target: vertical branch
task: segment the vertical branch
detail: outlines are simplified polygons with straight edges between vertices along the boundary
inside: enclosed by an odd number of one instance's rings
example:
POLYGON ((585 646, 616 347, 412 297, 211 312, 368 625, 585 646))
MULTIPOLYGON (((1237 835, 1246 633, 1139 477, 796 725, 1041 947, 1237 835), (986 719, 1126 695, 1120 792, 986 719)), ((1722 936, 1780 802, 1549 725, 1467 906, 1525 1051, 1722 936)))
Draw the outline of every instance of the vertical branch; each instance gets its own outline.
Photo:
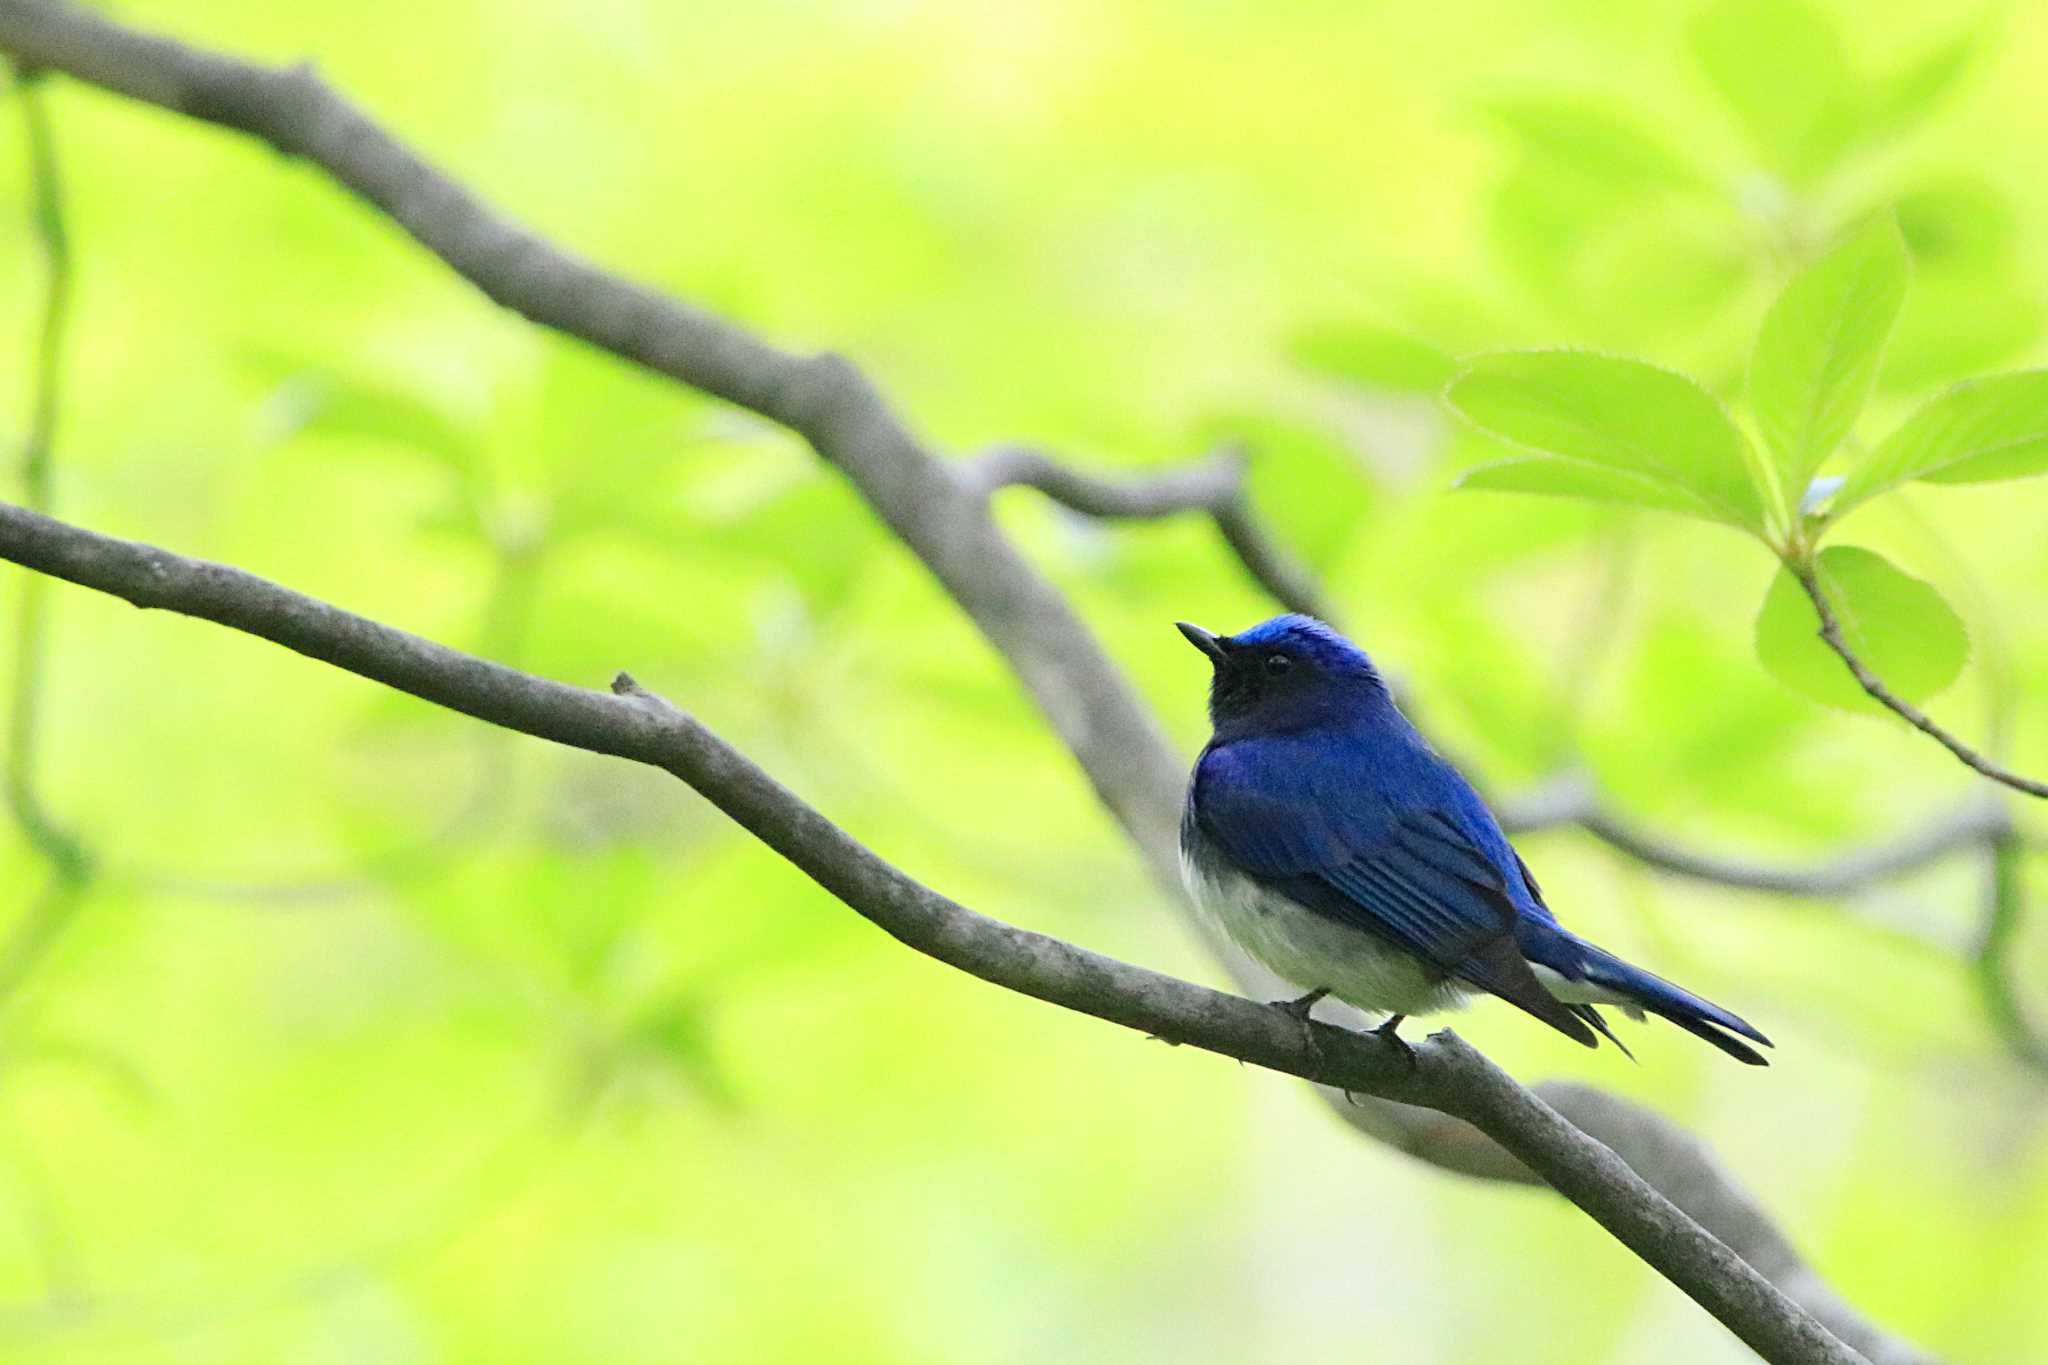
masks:
MULTIPOLYGON (((72 289, 72 263, 53 137, 37 75, 17 68, 16 90, 22 111, 31 180, 31 223, 44 263, 44 288, 36 340, 29 421, 20 456, 24 502, 45 514, 54 508, 53 467, 61 389, 61 363, 72 289)), ((45 809, 36 788, 37 748, 49 620, 47 579, 31 574, 23 582, 17 613, 16 675, 9 715, 6 784, 9 801, 28 838, 66 880, 84 881, 87 861, 84 849, 45 809)))
POLYGON ((2026 906, 2021 865, 2024 848, 2018 837, 2008 832, 1990 845, 1989 892, 1984 935, 1976 959, 1979 987, 1993 1026, 2018 1058, 2036 1070, 2048 1072, 2048 1038, 2030 1020, 2016 981, 2012 956, 2026 906))
MULTIPOLYGON (((38 744, 49 629, 49 580, 33 573, 24 577, 16 617, 16 672, 8 708, 5 786, 8 802, 28 841, 53 869, 51 883, 25 910, 0 945, 0 1003, 9 999, 43 953, 69 925, 92 873, 92 860, 85 846, 47 811, 37 787, 38 744)), ((17 65, 14 84, 22 113, 30 175, 30 222, 44 262, 44 285, 35 343, 29 420, 19 457, 26 505, 47 512, 54 504, 54 462, 61 395, 63 353, 70 315, 73 269, 55 143, 37 71, 17 65)))

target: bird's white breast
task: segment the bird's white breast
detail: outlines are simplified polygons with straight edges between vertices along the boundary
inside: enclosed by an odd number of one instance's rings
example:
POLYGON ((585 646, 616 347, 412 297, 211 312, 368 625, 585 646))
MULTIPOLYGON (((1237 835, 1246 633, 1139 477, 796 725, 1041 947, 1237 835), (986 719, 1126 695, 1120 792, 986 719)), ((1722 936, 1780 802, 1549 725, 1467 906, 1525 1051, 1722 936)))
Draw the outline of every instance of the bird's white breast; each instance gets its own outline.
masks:
POLYGON ((1182 869, 1185 882, 1200 911, 1258 962, 1306 991, 1325 987, 1337 998, 1369 1012, 1420 1015, 1458 1006, 1471 989, 1460 982, 1447 980, 1414 957, 1372 934, 1317 913, 1183 844, 1182 869))

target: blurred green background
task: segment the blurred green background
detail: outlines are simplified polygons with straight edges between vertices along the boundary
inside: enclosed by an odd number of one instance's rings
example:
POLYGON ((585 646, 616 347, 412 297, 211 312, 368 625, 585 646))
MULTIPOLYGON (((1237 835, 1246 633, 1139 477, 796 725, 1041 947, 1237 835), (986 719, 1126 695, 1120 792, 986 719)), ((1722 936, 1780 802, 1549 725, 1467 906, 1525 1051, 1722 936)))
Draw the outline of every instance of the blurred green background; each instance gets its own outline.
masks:
MULTIPOLYGON (((0 1355, 28 1361, 1742 1361, 1733 1339, 1559 1199, 1447 1177, 1360 1141, 1300 1087, 996 991, 888 942, 663 775, 507 737, 222 629, 57 589, 40 741, 46 804, 99 858, 99 875, 55 919, 33 917, 49 869, 14 827, 0 837, 7 995, 0 999, 0 1355)), ((1733 392, 1758 316, 1786 273, 1869 207, 1896 204, 1917 268, 1875 419, 1962 375, 2041 361, 2048 180, 2039 174, 2048 10, 2015 5, 1980 23, 1937 4, 1262 3, 354 3, 148 2, 119 17, 265 60, 310 58, 415 148, 557 242, 794 345, 848 351, 944 449, 1036 442, 1098 469, 1171 462, 1244 437, 1262 512, 1322 575, 1345 623, 1411 686, 1425 720, 1497 792, 1584 767, 1618 808, 1665 836, 1776 861, 1884 839, 1983 790, 1926 739, 1799 698, 1758 667, 1749 636, 1773 563, 1737 535, 1608 508, 1448 489, 1485 450, 1434 405, 1440 354, 1566 343, 1642 354, 1733 392)), ((66 182, 78 288, 57 451, 59 511, 83 525, 230 562, 416 632, 586 685, 630 667, 913 874, 990 913, 1167 971, 1218 980, 997 658, 836 477, 788 437, 500 314, 364 207, 247 140, 54 79, 43 90, 66 182)), ((1992 1026, 1972 964, 1984 878, 1966 858, 1847 902, 1785 900, 1668 881, 1563 831, 1521 842, 1568 923, 1757 1020, 1780 1044, 1770 1071, 1743 1070, 1668 1027, 1626 1033, 1642 1064, 1581 1051, 1495 1006, 1458 1025, 1520 1076, 1583 1079, 1645 1101, 1709 1140, 1850 1299, 1899 1333, 1965 1363, 2039 1359, 2048 1321, 2048 1078, 1992 1026)), ((1940 587, 1970 624, 1973 663, 1933 709, 2035 774, 2048 768, 2048 489, 1915 489, 1860 514, 1850 536, 1940 587)), ((1202 523, 1084 523, 1013 492, 1002 518, 1105 633, 1190 757, 1204 736, 1202 669, 1168 623, 1236 629, 1270 612, 1202 523)), ((16 100, 0 168, 0 345, 10 433, 25 420, 42 283, 16 100)), ((2018 941, 2020 988, 2048 1018, 2048 934, 2034 914, 2018 941)))

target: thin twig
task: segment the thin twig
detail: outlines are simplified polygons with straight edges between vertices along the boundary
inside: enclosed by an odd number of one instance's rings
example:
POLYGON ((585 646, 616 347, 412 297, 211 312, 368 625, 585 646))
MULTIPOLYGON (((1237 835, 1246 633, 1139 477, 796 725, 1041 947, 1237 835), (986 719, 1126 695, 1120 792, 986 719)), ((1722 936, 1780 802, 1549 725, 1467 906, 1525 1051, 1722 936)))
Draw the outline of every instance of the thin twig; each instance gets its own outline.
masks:
POLYGON ((2001 766, 1947 731, 1911 703, 1899 697, 1850 649, 1812 565, 1787 561, 1787 565, 1815 607, 1820 624, 1820 637, 1843 661, 1861 688, 1872 698, 1945 747, 1965 765, 1993 781, 2035 797, 2048 798, 2048 783, 2024 777, 2001 766))
POLYGON ((1155 520, 1192 512, 1208 512, 1237 495, 1242 483, 1246 457, 1241 450, 1229 446, 1190 464, 1118 479, 1083 473, 1039 450, 1008 444, 991 450, 967 466, 967 478, 985 494, 1016 486, 1030 487, 1075 512, 1099 519, 1155 520))
POLYGON ((146 607, 175 611, 242 631, 480 720, 571 746, 658 766, 681 779, 838 899, 908 946, 998 986, 1150 1034, 1321 1083, 1455 1115, 1479 1128, 1663 1274, 1769 1362, 1857 1365, 1864 1359, 1605 1148, 1448 1031, 1433 1036, 1410 1057, 1374 1036, 1302 1021, 1288 1013, 1139 968, 978 914, 917 882, 862 845, 692 718, 620 674, 610 697, 519 672, 348 613, 240 570, 93 533, 23 509, 0 506, 0 557, 146 607))
POLYGON ((1845 851, 1807 865, 1776 865, 1752 859, 1695 850, 1641 830, 1601 802, 1589 781, 1577 775, 1501 803, 1497 813, 1509 834, 1575 826, 1639 862, 1674 875, 1734 889, 1810 897, 1842 896, 1884 882, 1960 853, 1981 849, 2015 832, 2011 816, 2000 803, 1990 800, 1968 802, 1950 811, 1936 813, 1884 841, 1845 851))
MULTIPOLYGON (((70 315, 73 267, 57 155, 38 73, 17 62, 14 85, 22 113, 30 173, 30 220, 43 262, 44 287, 36 335, 30 416, 20 455, 25 505, 45 513, 54 510, 54 461, 61 397, 64 344, 70 315)), ((16 626, 16 676, 9 710, 6 789, 10 805, 30 843, 66 881, 83 883, 91 874, 88 850, 48 810, 37 787, 37 756, 49 630, 48 581, 32 575, 22 583, 16 626)))
POLYGON ((1264 588, 1279 604, 1292 611, 1328 621, 1333 615, 1313 577, 1266 532, 1253 513, 1248 493, 1242 491, 1212 512, 1219 533, 1255 583, 1264 588))
MULTIPOLYGON (((0 940, 0 1006, 7 1005, 77 916, 95 868, 85 845, 46 808, 37 780, 42 698, 47 666, 51 584, 42 575, 30 575, 22 582, 16 626, 16 671, 8 712, 5 786, 10 806, 31 847, 51 866, 51 878, 0 940)), ((29 421, 21 452, 23 495, 28 506, 42 513, 53 509, 55 452, 62 393, 64 345, 70 314, 73 268, 57 153, 38 73, 17 62, 14 71, 15 91, 21 107, 30 175, 30 220, 43 262, 43 291, 37 327, 29 421)))
POLYGON ((1806 897, 1834 897, 1852 893, 1987 844, 2011 830, 2010 816, 1994 805, 1966 805, 1946 814, 1937 814, 1889 840, 1847 851, 1808 865, 1772 865, 1697 851, 1636 829, 1605 809, 1594 808, 1579 823, 1588 833, 1642 863, 1662 871, 1727 888, 1806 897))
POLYGON ((1257 586, 1288 610, 1331 621, 1334 617, 1313 575, 1292 557, 1255 515, 1246 481, 1248 454, 1233 443, 1197 463, 1149 475, 1114 480, 1077 471, 1042 452, 1019 446, 998 447, 970 466, 969 481, 986 494, 1010 486, 1028 486, 1073 511, 1099 519, 1154 520, 1198 511, 1209 515, 1225 543, 1257 586))

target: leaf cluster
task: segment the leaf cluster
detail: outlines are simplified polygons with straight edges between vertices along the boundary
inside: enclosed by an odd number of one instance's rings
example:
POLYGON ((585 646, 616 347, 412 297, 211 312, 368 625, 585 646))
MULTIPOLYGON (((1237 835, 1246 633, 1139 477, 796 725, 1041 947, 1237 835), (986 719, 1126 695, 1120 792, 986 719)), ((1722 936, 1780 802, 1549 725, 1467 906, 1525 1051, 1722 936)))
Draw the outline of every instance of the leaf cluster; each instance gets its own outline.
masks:
POLYGON ((1972 27, 1886 71, 1860 72, 1829 15, 1797 0, 1716 0, 1689 27, 1690 59, 1744 144, 1749 169, 1725 175, 1621 107, 1583 96, 1528 95, 1490 100, 1484 110, 1522 152, 1495 198, 1494 242, 1513 279, 1556 307, 1559 331, 1630 337, 1629 316, 1655 316, 1667 333, 1707 322, 1767 275, 1781 276, 1742 365, 1710 358, 1701 378, 1597 348, 1501 350, 1430 345, 1408 328, 1324 322, 1297 333, 1293 355, 1305 368, 1381 393, 1437 393, 1493 455, 1461 474, 1460 487, 1632 505, 1713 522, 1752 535, 1783 562, 1756 623, 1756 651, 1772 674, 1810 698, 1857 709, 1872 704, 1819 637, 1800 575, 1819 582, 1851 648, 1909 702, 1946 688, 1968 660, 1968 633, 1937 591, 1867 548, 1823 544, 1847 514, 1915 482, 1975 483, 2048 473, 2048 370, 1971 375, 1961 367, 2007 360, 2038 333, 2040 324, 2015 276, 2009 212, 1995 190, 1949 175, 1893 188, 1820 229, 1867 163, 1916 129, 1954 92, 1982 38, 1972 27), (1858 429, 1869 410, 1943 380, 1958 381, 1873 440, 1858 429), (1752 252, 1741 220, 1767 225, 1766 251, 1752 252), (1689 302, 1672 293, 1683 276, 1689 302))

